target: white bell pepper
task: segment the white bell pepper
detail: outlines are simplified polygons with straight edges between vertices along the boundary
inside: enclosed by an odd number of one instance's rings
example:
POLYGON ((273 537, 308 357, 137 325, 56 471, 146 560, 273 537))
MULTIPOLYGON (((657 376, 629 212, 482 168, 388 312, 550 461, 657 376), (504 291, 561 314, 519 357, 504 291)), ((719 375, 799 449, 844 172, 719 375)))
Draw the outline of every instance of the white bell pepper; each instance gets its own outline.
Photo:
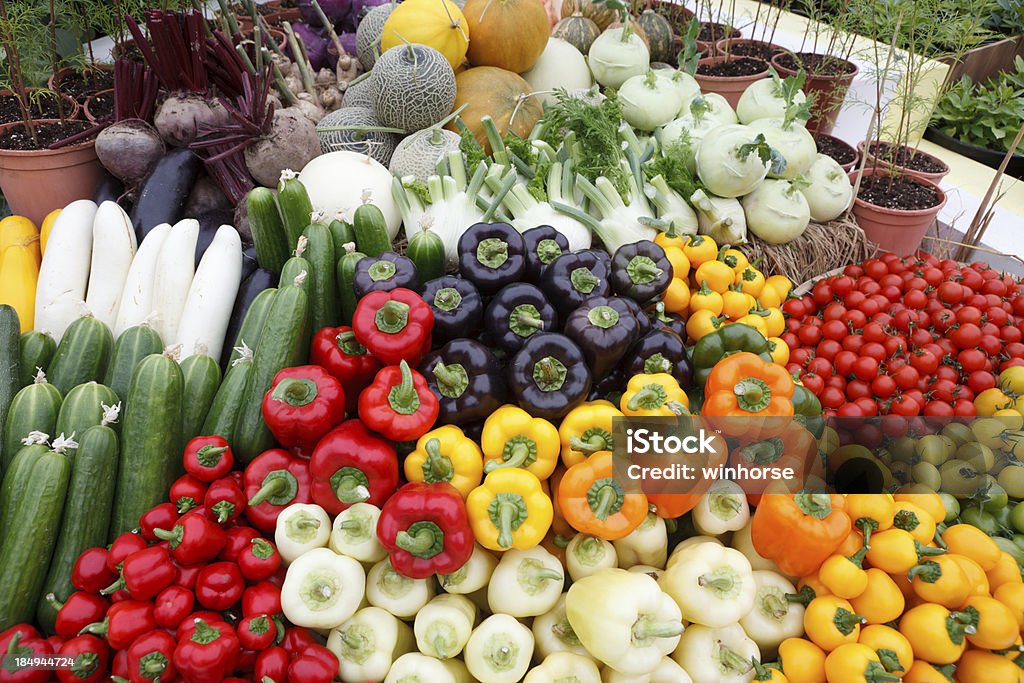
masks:
POLYGON ((629 534, 623 538, 612 542, 618 559, 618 567, 627 569, 638 564, 664 568, 668 553, 668 539, 667 528, 664 520, 650 512, 643 522, 629 534))
POLYGON ((671 597, 662 592, 655 580, 643 573, 633 573, 620 569, 606 569, 572 584, 566 596, 566 613, 570 624, 583 646, 600 661, 624 674, 639 675, 652 672, 657 666, 660 659, 675 649, 683 629, 680 610, 671 597))
POLYGON ((569 543, 566 549, 566 564, 570 577, 574 581, 593 574, 602 569, 618 567, 618 559, 614 547, 611 542, 596 537, 578 533, 569 543))
POLYGON ((722 547, 724 546, 721 540, 712 536, 702 536, 695 536, 685 539, 676 545, 668 559, 666 565, 666 569, 674 564, 678 558, 684 551, 693 546, 708 543, 722 547))
POLYGON ((380 515, 380 508, 368 503, 357 503, 344 510, 335 518, 329 541, 329 547, 336 552, 366 563, 375 563, 387 557, 387 551, 380 543, 376 534, 377 521, 380 515))
POLYGON ((753 544, 751 534, 752 522, 748 522, 744 527, 738 530, 733 534, 730 545, 745 555, 750 563, 753 570, 763 570, 779 572, 778 566, 773 561, 763 557, 758 553, 753 544))
POLYGON ((695 527, 700 534, 711 536, 718 536, 730 531, 735 531, 744 527, 750 521, 750 510, 743 489, 735 482, 723 480, 712 483, 693 511, 692 517, 695 527))
POLYGON ((324 509, 314 504, 293 504, 284 509, 278 517, 275 529, 275 543, 285 563, 290 564, 303 554, 315 549, 327 547, 331 532, 331 520, 324 509))
POLYGON ((789 600, 786 596, 797 593, 795 586, 786 578, 774 571, 758 570, 753 572, 756 590, 753 608, 739 622, 746 634, 757 644, 763 656, 773 659, 779 645, 784 639, 802 636, 803 630, 804 606, 800 603, 789 600))
POLYGON ((535 618, 532 624, 532 631, 535 638, 537 657, 545 658, 556 652, 568 652, 592 659, 592 655, 583 647, 567 619, 565 607, 566 595, 562 593, 553 609, 535 618))
POLYGON ((674 660, 687 672, 695 683, 747 683, 753 680, 755 673, 753 663, 754 658, 760 660, 760 655, 757 645, 748 638, 739 624, 734 623, 727 626, 715 628, 695 624, 686 629, 673 656, 674 660))
POLYGON ((657 667, 652 673, 639 676, 627 676, 607 667, 602 671, 602 683, 693 683, 692 679, 684 669, 670 657, 666 656, 661 659, 657 667))
POLYGON ((739 551, 711 543, 702 543, 688 547, 677 553, 658 582, 662 589, 674 599, 687 621, 713 627, 719 627, 737 623, 752 608, 756 590, 749 561, 739 551))
POLYGON ((461 595, 443 593, 435 597, 416 614, 414 625, 416 644, 421 653, 441 659, 456 657, 461 653, 469 639, 476 621, 478 610, 471 600, 461 595))
POLYGON ((534 638, 530 630, 510 615, 502 614, 495 614, 483 621, 473 632, 465 648, 464 659, 470 674, 481 683, 516 683, 522 679, 529 667, 534 651, 534 638))
POLYGON ((545 657, 542 663, 530 670, 522 683, 602 683, 600 671, 592 659, 567 652, 558 652, 545 657))
POLYGON ((564 586, 564 573, 560 560, 540 545, 527 550, 515 549, 505 551, 494 571, 488 587, 488 602, 491 612, 520 617, 536 616, 545 613, 555 606, 564 586))
POLYGON ((645 574, 656 580, 660 579, 661 575, 664 573, 664 569, 647 565, 635 565, 628 568, 626 571, 645 574))
POLYGON ((362 566, 354 559, 337 554, 327 548, 316 548, 298 557, 288 568, 281 590, 281 604, 284 615, 294 625, 317 629, 331 629, 340 625, 352 616, 358 608, 365 589, 365 577, 362 566))
POLYGON ((371 605, 382 608, 400 619, 412 619, 418 611, 424 607, 434 595, 435 591, 433 578, 423 579, 414 579, 403 576, 394 570, 390 560, 386 558, 373 566, 366 575, 366 597, 371 605))
POLYGON ((498 561, 495 556, 478 544, 474 544, 474 549, 468 561, 460 569, 453 573, 437 576, 443 590, 449 593, 460 594, 470 594, 487 587, 498 561))
POLYGON ((338 657, 340 678, 345 683, 359 683, 383 680, 397 658, 415 649, 415 642, 412 629, 406 624, 381 608, 371 606, 360 609, 352 617, 330 632, 326 646, 338 657))
POLYGON ((461 660, 454 659, 440 660, 418 653, 409 653, 401 656, 392 667, 383 683, 475 683, 466 666, 461 660))

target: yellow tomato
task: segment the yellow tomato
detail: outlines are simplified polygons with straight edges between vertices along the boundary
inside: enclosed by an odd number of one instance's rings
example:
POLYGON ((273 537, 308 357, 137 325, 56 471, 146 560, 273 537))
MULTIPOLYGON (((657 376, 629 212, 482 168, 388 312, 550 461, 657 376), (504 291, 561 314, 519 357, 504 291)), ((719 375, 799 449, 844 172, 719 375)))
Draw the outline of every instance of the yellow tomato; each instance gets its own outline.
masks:
POLYGON ((764 317, 754 313, 743 316, 734 322, 747 325, 756 329, 765 337, 769 337, 767 325, 764 317))
POLYGON ((757 299, 757 303, 764 308, 780 308, 784 300, 783 298, 775 288, 765 285, 757 299))
POLYGON ((765 277, 761 272, 750 266, 735 275, 735 284, 740 285, 743 291, 748 293, 756 298, 760 295, 765 285, 765 277))
POLYGON ((1001 386, 1004 390, 1014 394, 1020 395, 1024 394, 1024 366, 1014 366, 1002 371, 998 378, 1001 386))
POLYGON ((765 318, 765 322, 768 332, 767 336, 772 337, 778 337, 785 331, 786 327, 784 315, 779 308, 765 308, 761 310, 768 312, 765 318))
POLYGON ((723 293, 728 291, 729 287, 734 284, 736 274, 725 263, 716 260, 714 261, 707 261, 698 266, 695 273, 695 280, 702 284, 706 283, 709 288, 719 293, 723 293))
POLYGON ((676 233, 671 226, 668 231, 658 233, 655 237, 653 241, 667 251, 670 248, 675 248, 684 249, 690 236, 676 233))
POLYGON ((779 337, 768 337, 770 353, 774 364, 784 366, 789 363, 790 354, 790 350, 787 344, 779 337))
POLYGON ((673 268, 673 278, 677 278, 686 281, 690 271, 690 262, 682 248, 674 246, 665 247, 666 256, 673 268))
POLYGON ((712 261, 717 258, 719 249, 717 244, 711 237, 704 235, 691 235, 683 248, 684 252, 692 266, 698 266, 708 261, 712 261))
POLYGON ((994 387, 983 391, 976 396, 974 402, 975 407, 979 416, 986 417, 994 415, 996 412, 1013 405, 1013 399, 1008 396, 1000 389, 994 387))
POLYGON ((686 323, 686 330, 689 337, 696 342, 705 336, 717 330, 722 325, 722 319, 716 316, 711 310, 703 309, 692 313, 686 323))
POLYGON ((671 313, 686 314, 689 308, 691 292, 685 279, 673 278, 662 297, 662 301, 667 312, 671 313))

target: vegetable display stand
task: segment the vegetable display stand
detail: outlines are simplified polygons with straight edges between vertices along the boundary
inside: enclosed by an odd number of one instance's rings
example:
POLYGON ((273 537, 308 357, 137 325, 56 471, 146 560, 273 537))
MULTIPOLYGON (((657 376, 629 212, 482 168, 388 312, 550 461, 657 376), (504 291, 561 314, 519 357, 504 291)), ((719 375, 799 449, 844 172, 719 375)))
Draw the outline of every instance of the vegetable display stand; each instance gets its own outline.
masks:
POLYGON ((1021 45, 1024 45, 1024 36, 1014 36, 984 43, 967 51, 960 59, 948 58, 940 60, 950 64, 951 70, 947 80, 951 83, 955 83, 964 75, 969 76, 977 84, 985 81, 1001 72, 1013 70, 1014 59, 1020 52, 1021 45))
MULTIPOLYGON (((41 224, 46 215, 55 208, 61 208, 76 200, 93 197, 104 175, 104 171, 96 156, 94 140, 52 150, 0 150, 0 189, 15 214, 25 216, 37 224, 41 224)), ((12 126, 22 125, 17 123, 0 126, 0 134, 12 126)))
MULTIPOLYGON (((940 167, 944 170, 933 172, 925 171, 898 164, 894 166, 901 175, 905 175, 929 182, 937 185, 950 171, 949 166, 939 158, 919 150, 912 150, 913 157, 922 156, 925 162, 933 166, 940 167)), ((867 145, 863 141, 857 144, 858 154, 866 157, 866 168, 871 169, 876 167, 881 171, 886 171, 894 167, 887 159, 877 157, 869 150, 867 145)), ((873 142, 871 146, 873 149, 878 142, 873 142)))
POLYGON ((732 76, 720 76, 701 73, 701 67, 712 68, 730 62, 738 62, 749 58, 732 55, 719 55, 702 59, 698 62, 698 70, 694 77, 703 92, 708 93, 716 93, 724 97, 734 109, 738 106, 739 100, 748 86, 755 82, 769 77, 769 71, 766 63, 764 69, 756 73, 732 76))
POLYGON ((831 133, 834 127, 848 90, 859 70, 853 62, 832 57, 828 59, 830 65, 833 61, 842 63, 843 74, 830 74, 817 73, 814 68, 807 68, 809 63, 813 66, 820 66, 823 56, 810 53, 799 53, 793 54, 785 52, 774 57, 771 62, 782 78, 796 75, 802 66, 808 71, 803 90, 808 96, 814 95, 810 118, 807 123, 807 129, 813 133, 831 133))
MULTIPOLYGON (((939 202, 931 208, 910 210, 892 209, 875 205, 857 197, 854 202, 852 212, 863 229, 866 236, 884 250, 899 254, 912 254, 920 245, 926 233, 947 200, 946 195, 937 185, 915 177, 915 181, 938 192, 939 202)), ((865 177, 879 177, 887 175, 882 169, 865 170, 865 177)), ((851 182, 856 185, 858 172, 850 173, 851 182)))

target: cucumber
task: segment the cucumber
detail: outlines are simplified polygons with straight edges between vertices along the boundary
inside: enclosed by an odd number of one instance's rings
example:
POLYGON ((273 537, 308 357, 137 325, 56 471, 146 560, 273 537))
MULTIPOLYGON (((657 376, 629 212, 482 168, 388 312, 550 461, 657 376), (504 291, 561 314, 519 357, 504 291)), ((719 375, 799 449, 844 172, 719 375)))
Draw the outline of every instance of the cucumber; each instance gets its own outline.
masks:
POLYGON ((75 387, 66 395, 61 405, 55 429, 55 435, 63 434, 70 439, 74 433, 76 441, 88 428, 101 424, 106 417, 108 423, 115 423, 118 414, 110 410, 120 402, 117 395, 110 387, 94 382, 89 382, 75 387))
POLYGON ((333 239, 329 227, 320 223, 310 223, 302 234, 309 241, 304 256, 311 266, 310 276, 312 292, 309 301, 312 330, 319 330, 325 327, 333 327, 338 325, 339 313, 338 295, 336 283, 336 262, 333 239))
POLYGON ((221 379, 220 367, 212 357, 202 354, 188 357, 180 363, 183 379, 182 422, 182 443, 187 443, 187 441, 200 434, 204 419, 209 411, 217 393, 221 379))
POLYGON ((248 217, 259 266, 278 274, 289 255, 288 240, 272 189, 257 187, 250 191, 246 198, 248 217))
POLYGON ((31 384, 38 371, 47 372, 56 350, 57 345, 53 337, 46 333, 38 331, 30 331, 21 335, 20 342, 20 363, 19 374, 21 387, 31 384))
POLYGON ((72 570, 79 555, 89 548, 106 545, 117 475, 119 451, 117 434, 107 425, 95 425, 85 430, 77 440, 79 444, 74 457, 61 528, 36 610, 37 622, 49 633, 53 633, 56 611, 46 596, 50 593, 62 604, 75 590, 71 583, 72 570))
POLYGON ((74 387, 85 382, 103 380, 108 367, 114 343, 110 329, 100 320, 88 315, 79 318, 70 325, 58 345, 49 369, 49 381, 53 384, 65 395, 74 387))
MULTIPOLYGON (((2 434, 8 409, 15 396, 21 388, 20 361, 20 321, 17 313, 12 306, 5 304, 0 304, 0 434, 2 434)), ((0 440, 0 460, 3 456, 3 442, 0 440)))
POLYGON ((355 242, 355 233, 352 224, 339 219, 335 219, 328 225, 330 230, 334 247, 334 253, 336 258, 340 258, 341 255, 345 253, 344 245, 350 242, 355 242))
POLYGON ((288 251, 294 250, 303 231, 310 222, 313 210, 310 198, 304 186, 293 171, 282 171, 277 198, 287 243, 288 251))
POLYGON ((278 288, 269 288, 260 292, 252 301, 238 332, 228 363, 228 369, 232 366, 234 362, 240 358, 242 354, 239 350, 244 346, 250 349, 255 348, 259 341, 271 307, 278 288))
POLYGON ((4 630, 15 624, 32 620, 56 544, 71 473, 71 460, 63 454, 49 451, 34 458, 25 484, 26 492, 17 508, 13 512, 7 537, 0 550, 0 629, 4 630))
POLYGON ((247 463, 274 444, 274 440, 262 416, 262 402, 265 394, 270 388, 273 378, 281 369, 303 364, 308 356, 309 340, 309 322, 307 294, 300 286, 288 285, 279 289, 259 343, 254 353, 253 367, 250 371, 237 421, 233 428, 234 440, 233 447, 236 457, 247 463))
MULTIPOLYGON (((296 286, 300 287, 307 295, 308 300, 313 297, 313 287, 312 266, 304 256, 296 255, 288 260, 282 270, 280 284, 282 288, 287 285, 296 286)), ((304 241, 305 238, 299 238, 304 241)))
POLYGON ((354 279, 357 263, 368 255, 357 251, 354 243, 350 242, 344 246, 345 251, 338 261, 337 268, 337 284, 339 295, 340 311, 342 324, 347 325, 351 324, 352 319, 358 300, 354 287, 354 279))
POLYGON ((384 215, 378 207, 370 203, 364 203, 357 208, 354 214, 353 225, 357 246, 359 250, 368 256, 375 257, 385 252, 393 250, 384 215))
POLYGON ((251 351, 247 356, 241 357, 233 362, 225 375, 203 424, 202 429, 202 435, 219 435, 234 444, 233 430, 242 405, 244 389, 253 366, 251 351))
POLYGON ((113 390, 122 404, 126 399, 132 375, 141 360, 149 355, 160 353, 163 349, 163 344, 158 333, 147 324, 143 324, 126 329, 118 338, 103 382, 113 390))
POLYGON ((12 460, 10 466, 5 469, 2 484, 0 488, 0 547, 1 549, 13 517, 14 513, 19 506, 22 498, 27 490, 26 482, 31 471, 32 463, 40 456, 48 452, 49 448, 46 444, 35 443, 21 447, 12 460))
POLYGON ((45 433, 48 437, 55 436, 56 425, 62 401, 61 394, 54 385, 48 383, 44 375, 40 375, 37 381, 19 391, 15 396, 9 408, 4 426, 3 447, 0 453, 0 470, 6 471, 11 461, 22 447, 24 439, 33 431, 45 433))
POLYGON ((181 440, 183 377, 178 363, 167 355, 153 354, 142 360, 132 377, 122 426, 121 457, 109 534, 111 540, 120 534, 137 527, 142 514, 166 499, 169 486, 182 471, 182 451, 181 440))
POLYGON ((444 243, 437 233, 428 229, 424 229, 414 234, 409 240, 406 253, 407 258, 412 260, 416 267, 420 285, 444 275, 446 262, 444 243))

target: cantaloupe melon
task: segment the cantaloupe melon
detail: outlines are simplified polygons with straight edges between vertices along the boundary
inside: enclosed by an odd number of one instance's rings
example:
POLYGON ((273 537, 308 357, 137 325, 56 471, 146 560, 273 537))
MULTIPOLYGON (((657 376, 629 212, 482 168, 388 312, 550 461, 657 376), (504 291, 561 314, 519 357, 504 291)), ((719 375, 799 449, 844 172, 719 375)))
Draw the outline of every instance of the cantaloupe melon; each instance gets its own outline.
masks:
POLYGON ((369 73, 360 76, 349 83, 343 95, 342 102, 342 107, 356 107, 373 108, 373 97, 372 84, 369 73))
MULTIPOLYGON (((486 150, 490 149, 480 121, 485 116, 490 116, 500 134, 504 135, 510 129, 521 137, 526 137, 543 114, 540 98, 531 95, 532 91, 529 84, 520 75, 495 67, 484 66, 467 69, 456 76, 457 92, 455 108, 466 107, 460 115, 476 139, 486 150)), ((457 131, 457 125, 453 122, 447 128, 457 131)))
POLYGON ((326 115, 317 126, 317 133, 320 139, 321 149, 324 154, 337 151, 349 151, 365 154, 384 165, 388 164, 400 137, 396 133, 372 129, 384 127, 373 109, 361 107, 344 107, 326 115))
POLYGON ((451 66, 440 52, 429 46, 412 44, 393 47, 379 57, 371 74, 374 108, 380 121, 386 126, 400 128, 410 133, 434 125, 450 113, 456 97, 456 77, 451 66))
POLYGON ((406 0, 395 8, 385 22, 381 34, 381 52, 401 44, 416 43, 432 47, 444 55, 454 70, 465 61, 470 39, 468 23, 460 8, 449 0, 406 0))
POLYGON ((406 137, 397 145, 388 170, 400 177, 413 176, 418 180, 425 183, 430 176, 437 173, 437 164, 448 152, 460 150, 461 137, 453 131, 440 128, 423 129, 406 137))
POLYGON ((358 59, 366 71, 372 69, 381 51, 381 37, 383 28, 395 5, 391 2, 371 8, 359 22, 356 33, 356 47, 358 59))

